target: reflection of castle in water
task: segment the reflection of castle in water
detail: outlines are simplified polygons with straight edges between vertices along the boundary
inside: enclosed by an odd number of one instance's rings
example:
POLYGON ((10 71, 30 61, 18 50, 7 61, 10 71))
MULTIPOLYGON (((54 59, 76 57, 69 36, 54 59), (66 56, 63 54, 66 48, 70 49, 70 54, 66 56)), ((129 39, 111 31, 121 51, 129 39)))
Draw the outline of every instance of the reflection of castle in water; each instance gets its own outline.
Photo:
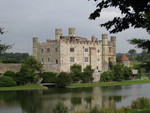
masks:
POLYGON ((85 111, 92 109, 95 105, 96 106, 100 108, 116 108, 116 103, 121 101, 123 97, 119 96, 115 96, 117 95, 113 92, 117 93, 121 91, 121 86, 114 87, 91 87, 83 88, 63 89, 56 89, 42 90, 28 91, 24 91, 4 92, 2 97, 2 95, 0 95, 0 108, 4 108, 9 107, 22 110, 23 113, 51 113, 59 101, 63 101, 65 105, 69 107, 70 111, 70 112, 85 111), (9 99, 10 101, 7 100, 9 99))
POLYGON ((65 105, 69 107, 70 111, 74 112, 81 111, 86 111, 91 109, 95 106, 99 107, 100 108, 116 108, 116 102, 117 102, 121 101, 122 97, 120 96, 113 96, 105 95, 104 93, 108 91, 102 91, 106 88, 98 87, 95 87, 91 88, 82 88, 81 91, 77 91, 81 89, 70 89, 74 91, 70 92, 72 93, 68 92, 60 94, 58 92, 58 96, 57 94, 49 96, 52 98, 45 101, 43 103, 46 108, 45 109, 46 111, 50 105, 53 109, 59 101, 63 101, 65 105), (48 104, 49 106, 47 106, 48 104))

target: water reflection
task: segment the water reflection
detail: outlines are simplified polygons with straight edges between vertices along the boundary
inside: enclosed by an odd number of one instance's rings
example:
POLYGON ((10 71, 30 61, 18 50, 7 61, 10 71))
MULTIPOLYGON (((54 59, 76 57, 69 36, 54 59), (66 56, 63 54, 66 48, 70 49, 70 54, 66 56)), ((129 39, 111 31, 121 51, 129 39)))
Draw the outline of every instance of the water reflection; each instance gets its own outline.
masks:
POLYGON ((39 90, 34 90, 14 91, 8 91, 0 92, 0 112, 5 110, 5 113, 12 113, 10 109, 16 109, 15 113, 51 113, 58 101, 63 101, 65 105, 69 106, 70 112, 84 111, 89 110, 95 106, 96 104, 98 107, 107 108, 114 108, 118 107, 118 102, 120 105, 124 105, 129 102, 131 102, 133 96, 135 99, 135 97, 142 96, 143 93, 139 92, 140 91, 144 92, 146 97, 146 94, 149 95, 150 91, 150 84, 145 84, 143 85, 130 85, 126 86, 98 87, 78 88, 63 89, 59 89, 39 90), (124 104, 124 100, 127 103, 124 104), (21 110, 20 112, 18 111, 21 110))

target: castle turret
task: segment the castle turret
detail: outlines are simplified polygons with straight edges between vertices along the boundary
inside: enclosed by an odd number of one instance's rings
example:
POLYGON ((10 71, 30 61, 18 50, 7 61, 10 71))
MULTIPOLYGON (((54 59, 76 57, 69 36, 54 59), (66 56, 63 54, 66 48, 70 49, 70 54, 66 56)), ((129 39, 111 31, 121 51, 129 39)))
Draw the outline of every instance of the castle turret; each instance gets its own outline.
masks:
POLYGON ((113 62, 116 63, 116 37, 115 36, 111 36, 111 41, 113 45, 112 47, 113 53, 113 62))
POLYGON ((55 29, 55 40, 59 40, 60 38, 61 35, 62 37, 62 29, 55 29))
POLYGON ((37 37, 33 37, 33 55, 37 60, 38 54, 38 38, 37 37))
POLYGON ((69 28, 68 31, 69 36, 73 36, 74 37, 76 33, 75 34, 76 30, 75 28, 69 28))
POLYGON ((116 36, 111 36, 111 42, 113 42, 113 46, 116 46, 116 36))
POLYGON ((108 35, 106 34, 102 34, 102 67, 104 71, 107 71, 108 69, 108 35))

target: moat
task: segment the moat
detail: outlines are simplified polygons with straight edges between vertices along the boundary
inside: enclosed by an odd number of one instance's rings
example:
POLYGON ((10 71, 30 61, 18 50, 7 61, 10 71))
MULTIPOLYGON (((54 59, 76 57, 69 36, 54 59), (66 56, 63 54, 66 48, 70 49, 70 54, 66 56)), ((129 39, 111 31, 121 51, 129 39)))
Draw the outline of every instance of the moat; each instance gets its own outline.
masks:
POLYGON ((89 110, 95 106, 96 105, 103 108, 116 108, 128 105, 130 105, 132 100, 134 100, 139 97, 146 97, 150 98, 150 84, 135 84, 137 85, 132 85, 112 86, 94 87, 78 88, 74 88, 58 89, 38 90, 33 90, 13 91, 0 91, 0 113, 51 113, 55 106, 59 101, 63 101, 65 105, 69 107, 70 112, 81 111, 89 110))

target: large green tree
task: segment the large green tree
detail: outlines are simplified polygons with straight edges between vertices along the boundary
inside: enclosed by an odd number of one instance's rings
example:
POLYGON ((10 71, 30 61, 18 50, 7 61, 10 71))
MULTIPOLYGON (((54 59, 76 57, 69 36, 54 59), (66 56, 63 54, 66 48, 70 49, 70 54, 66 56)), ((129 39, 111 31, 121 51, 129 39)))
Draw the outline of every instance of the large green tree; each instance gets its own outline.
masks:
MULTIPOLYGON (((96 19, 98 16, 99 18, 102 11, 102 9, 113 7, 119 9, 121 12, 122 16, 120 17, 115 17, 111 20, 101 24, 100 25, 110 31, 110 33, 117 33, 122 31, 131 27, 138 28, 143 28, 147 30, 150 34, 150 0, 115 0, 93 0, 99 2, 96 7, 96 10, 92 13, 91 14, 89 18, 92 19, 96 19)), ((150 51, 150 40, 138 39, 134 39, 130 40, 130 43, 134 44, 138 47, 146 49, 149 51, 150 51)))
MULTIPOLYGON (((11 45, 1 44, 1 39, 0 42, 0 55, 4 53, 6 50, 11 48, 12 46, 11 45)), ((1 28, 0 26, 0 35, 2 35, 6 32, 4 32, 4 28, 1 28)))
POLYGON ((26 80, 26 82, 33 83, 37 82, 37 81, 40 77, 41 72, 42 74, 43 69, 43 65, 38 61, 37 61, 35 57, 31 56, 29 57, 23 62, 21 67, 20 72, 24 77, 26 80))

